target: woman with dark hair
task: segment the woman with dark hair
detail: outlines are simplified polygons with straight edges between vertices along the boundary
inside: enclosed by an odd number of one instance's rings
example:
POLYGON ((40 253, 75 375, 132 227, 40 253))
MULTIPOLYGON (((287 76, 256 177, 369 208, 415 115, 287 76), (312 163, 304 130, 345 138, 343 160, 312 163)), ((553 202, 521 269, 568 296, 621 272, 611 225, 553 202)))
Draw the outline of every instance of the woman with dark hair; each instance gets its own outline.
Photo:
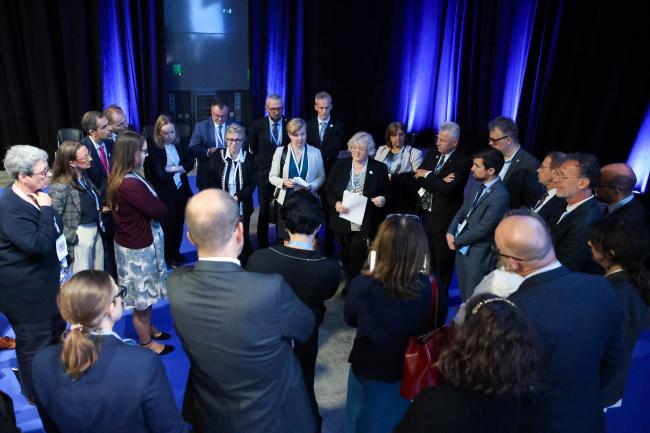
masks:
POLYGON ((146 161, 145 166, 146 178, 151 184, 168 211, 167 217, 161 220, 161 224, 165 241, 165 260, 170 267, 177 267, 178 263, 185 261, 179 250, 182 242, 185 206, 192 193, 186 173, 192 170, 195 161, 188 153, 187 146, 180 143, 173 120, 168 116, 163 114, 157 118, 154 128, 154 146, 149 147, 149 157, 146 161))
POLYGON ((63 218, 63 232, 66 239, 69 261, 72 265, 73 274, 86 269, 104 270, 104 254, 103 237, 104 227, 102 219, 102 200, 100 192, 86 175, 84 171, 91 166, 92 158, 87 148, 83 143, 76 141, 64 141, 58 148, 53 166, 53 179, 49 189, 53 207, 63 218))
POLYGON ((328 203, 333 204, 330 213, 330 227, 337 235, 341 260, 346 276, 346 290, 350 281, 358 275, 368 255, 368 248, 377 231, 379 225, 386 214, 384 208, 389 196, 389 182, 387 169, 385 165, 368 156, 374 152, 375 144, 371 135, 366 132, 358 132, 351 137, 347 144, 351 154, 350 158, 339 159, 334 165, 327 180, 326 189, 328 203), (343 205, 343 198, 345 191, 349 193, 366 196, 367 200, 361 225, 354 223, 342 217, 349 213, 349 209, 343 205))
MULTIPOLYGON (((315 195, 325 180, 325 174, 321 150, 306 143, 306 122, 298 117, 288 121, 286 128, 290 141, 288 145, 279 147, 275 150, 269 175, 269 181, 276 189, 274 194, 277 194, 277 202, 282 205, 286 197, 301 189, 306 189, 315 195)), ((288 236, 281 213, 279 213, 276 227, 277 239, 286 240, 288 236)))
POLYGON ((133 308, 133 323, 140 341, 140 345, 162 355, 172 351, 174 347, 156 343, 153 339, 164 340, 170 338, 169 334, 157 330, 151 323, 151 306, 166 296, 166 280, 167 270, 164 257, 164 237, 159 221, 167 217, 167 209, 152 187, 141 174, 144 161, 148 154, 147 143, 144 137, 136 133, 128 131, 119 135, 114 147, 112 167, 108 180, 108 199, 115 223, 115 248, 118 278, 119 284, 127 289, 125 303, 127 308, 133 308))
POLYGON ((280 210, 290 237, 286 244, 258 250, 250 257, 246 269, 253 272, 270 273, 278 273, 282 275, 294 292, 316 315, 316 326, 310 338, 304 343, 294 342, 294 351, 301 365, 304 379, 319 427, 322 421, 319 413, 314 391, 315 364, 318 353, 318 329, 323 320, 326 310, 324 302, 335 294, 341 278, 341 269, 337 262, 326 257, 315 249, 315 237, 324 221, 323 213, 318 198, 306 190, 300 190, 289 196, 280 210))
POLYGON ((240 255, 240 260, 245 267, 248 258, 252 251, 250 240, 250 218, 254 210, 253 195, 257 183, 255 162, 253 155, 243 149, 243 145, 246 139, 245 128, 238 124, 233 123, 228 125, 225 133, 227 148, 218 150, 210 155, 208 169, 206 177, 206 187, 222 189, 227 192, 236 199, 239 205, 239 210, 243 220, 244 232, 244 246, 240 255))
POLYGON ((373 433, 390 432, 402 417, 410 402, 400 395, 404 355, 409 337, 426 333, 434 328, 431 282, 428 273, 428 242, 423 228, 416 215, 389 215, 381 225, 372 246, 371 254, 361 275, 352 280, 344 309, 344 317, 347 324, 358 328, 349 358, 350 366, 346 407, 346 432, 373 433))
POLYGON ((623 327, 624 357, 615 377, 603 390, 603 407, 620 406, 624 394, 629 370, 635 345, 642 330, 647 322, 648 306, 650 302, 650 273, 643 263, 648 254, 647 248, 648 242, 648 233, 645 227, 638 226, 622 218, 610 217, 594 222, 588 243, 591 248, 594 261, 600 265, 605 271, 605 278, 611 283, 622 306, 624 316, 623 327))
POLYGON ((529 392, 537 380, 538 363, 532 330, 522 312, 509 300, 490 294, 482 294, 471 298, 467 305, 467 315, 463 325, 459 327, 454 340, 443 350, 437 364, 442 377, 440 383, 424 390, 418 395, 395 431, 401 433, 448 433, 513 433, 518 431, 521 415, 521 398, 529 392))
POLYGON ((47 152, 29 145, 16 145, 9 148, 4 158, 4 167, 14 180, 11 186, 4 189, 0 198, 0 310, 7 318, 15 334, 15 347, 23 393, 30 402, 36 403, 31 377, 32 359, 37 350, 47 345, 56 343, 66 326, 56 307, 56 296, 59 288, 67 258, 62 219, 51 205, 51 197, 43 191, 51 179, 47 152))
POLYGON ((59 345, 47 347, 38 352, 34 360, 33 380, 37 394, 48 417, 61 432, 111 432, 118 431, 141 432, 188 432, 187 427, 179 413, 161 361, 155 354, 140 349, 124 341, 112 330, 114 324, 122 315, 122 304, 126 289, 119 289, 109 275, 103 271, 87 270, 78 273, 62 286, 57 299, 58 306, 64 319, 70 324, 70 330, 59 345))
POLYGON ((404 125, 400 122, 392 122, 387 127, 385 133, 385 145, 380 146, 374 156, 375 160, 386 164, 391 182, 391 195, 394 199, 388 204, 387 212, 406 212, 415 213, 417 209, 418 198, 414 172, 421 166, 423 159, 422 152, 405 143, 406 134, 404 125))

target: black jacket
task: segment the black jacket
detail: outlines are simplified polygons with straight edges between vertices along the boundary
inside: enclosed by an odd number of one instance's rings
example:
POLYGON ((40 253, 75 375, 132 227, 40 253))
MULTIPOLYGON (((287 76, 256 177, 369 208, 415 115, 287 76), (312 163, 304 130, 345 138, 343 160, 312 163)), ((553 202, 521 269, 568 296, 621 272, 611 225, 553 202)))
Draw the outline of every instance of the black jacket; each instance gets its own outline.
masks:
MULTIPOLYGON (((369 157, 363 193, 368 199, 361 229, 361 234, 365 237, 372 239, 385 216, 384 208, 379 208, 372 203, 370 199, 379 196, 385 196, 387 203, 390 198, 388 172, 385 164, 376 161, 369 157)), ((337 201, 341 201, 349 180, 352 167, 352 157, 336 161, 326 182, 326 190, 328 201, 332 206, 330 212, 330 228, 338 233, 350 233, 350 222, 339 217, 334 205, 337 201)))
POLYGON ((322 142, 320 138, 318 122, 318 117, 310 119, 307 123, 307 143, 320 149, 322 153, 325 171, 326 175, 329 174, 334 163, 338 157, 339 152, 345 149, 345 129, 343 123, 331 116, 325 130, 322 142))
POLYGON ((537 173, 540 163, 534 156, 521 147, 514 156, 503 180, 510 193, 511 203, 511 208, 528 207, 533 206, 544 191, 544 187, 539 183, 537 173))
MULTIPOLYGON (((243 204, 243 217, 250 217, 254 210, 253 199, 253 193, 257 185, 256 170, 255 162, 252 155, 247 151, 241 169, 243 180, 243 188, 236 193, 239 202, 243 204)), ((227 149, 221 149, 211 155, 209 162, 206 179, 206 187, 211 188, 226 189, 222 183, 224 171, 231 169, 232 161, 229 157, 224 161, 227 149)), ((240 185, 236 185, 238 189, 240 185)))
POLYGON ((288 144, 290 141, 286 131, 287 119, 282 117, 281 121, 282 125, 282 131, 281 144, 276 146, 271 137, 270 126, 268 117, 263 117, 254 121, 250 128, 249 148, 254 157, 257 169, 268 173, 271 167, 273 155, 277 147, 288 144))

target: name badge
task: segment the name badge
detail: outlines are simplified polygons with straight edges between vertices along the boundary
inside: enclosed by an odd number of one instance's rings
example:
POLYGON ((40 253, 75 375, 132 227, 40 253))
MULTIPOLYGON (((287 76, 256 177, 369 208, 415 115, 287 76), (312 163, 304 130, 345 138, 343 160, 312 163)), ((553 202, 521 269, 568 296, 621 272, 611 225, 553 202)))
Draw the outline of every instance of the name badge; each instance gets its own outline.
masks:
POLYGON ((56 241, 56 248, 57 252, 58 260, 61 261, 65 258, 66 258, 68 253, 67 248, 65 236, 62 233, 56 241))

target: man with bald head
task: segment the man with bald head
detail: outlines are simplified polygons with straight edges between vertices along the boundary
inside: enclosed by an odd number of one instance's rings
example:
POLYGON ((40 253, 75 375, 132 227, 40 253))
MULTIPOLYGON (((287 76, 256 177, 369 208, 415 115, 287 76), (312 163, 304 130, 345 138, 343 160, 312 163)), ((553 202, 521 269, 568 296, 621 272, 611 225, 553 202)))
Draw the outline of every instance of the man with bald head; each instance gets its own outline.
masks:
POLYGON ((199 259, 196 265, 176 269, 168 279, 168 294, 175 327, 191 362, 183 406, 183 416, 197 432, 298 432, 311 433, 316 430, 316 424, 299 363, 292 349, 292 340, 304 342, 311 336, 315 322, 314 314, 297 297, 280 275, 245 272, 237 259, 243 247, 244 233, 237 202, 223 190, 207 189, 192 197, 186 206, 186 221, 189 239, 197 248, 199 259))
POLYGON ((601 178, 600 183, 596 188, 596 197, 607 204, 605 211, 605 216, 610 217, 622 218, 634 224, 644 227, 648 227, 648 217, 646 209, 639 199, 635 197, 633 190, 637 180, 635 173, 630 166, 624 163, 616 163, 603 166, 601 170, 601 178))
POLYGON ((587 433, 604 432, 604 422, 601 391, 614 377, 622 357, 622 310, 610 285, 603 277, 573 272, 561 265, 556 258, 550 235, 543 221, 537 214, 509 216, 503 219, 496 228, 495 235, 496 252, 507 269, 523 277, 523 282, 509 298, 521 308, 532 323, 538 336, 538 354, 542 365, 541 382, 525 406, 521 431, 545 433, 587 433))

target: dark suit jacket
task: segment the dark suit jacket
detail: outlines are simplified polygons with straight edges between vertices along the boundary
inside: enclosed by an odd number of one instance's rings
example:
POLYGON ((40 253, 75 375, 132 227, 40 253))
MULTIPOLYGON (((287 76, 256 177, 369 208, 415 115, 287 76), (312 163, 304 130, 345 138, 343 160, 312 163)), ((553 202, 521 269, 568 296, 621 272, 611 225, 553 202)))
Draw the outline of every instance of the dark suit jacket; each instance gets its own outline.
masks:
POLYGON ((525 408, 524 424, 526 431, 544 433, 595 433, 604 431, 604 419, 601 404, 601 389, 611 381, 620 363, 622 355, 621 322, 621 307, 610 284, 603 277, 571 272, 564 266, 526 278, 510 299, 521 307, 533 325, 539 338, 539 354, 542 367, 542 381, 538 394, 534 395, 525 408))
POLYGON ((566 216, 556 224, 551 227, 551 232, 553 243, 557 258, 564 266, 575 272, 584 272, 596 274, 601 274, 601 268, 593 261, 590 248, 587 244, 591 231, 591 227, 594 221, 602 218, 602 214, 595 198, 592 198, 581 205, 566 216))
POLYGON ((639 290, 627 272, 621 271, 609 275, 605 277, 612 285, 623 309, 623 321, 622 325, 623 333, 623 357, 622 362, 611 382, 607 385, 603 391, 603 407, 611 405, 622 399, 624 395, 628 377, 628 372, 632 362, 633 353, 640 334, 647 322, 648 306, 642 298, 639 290))
POLYGON ((553 227, 557 222, 560 217, 566 209, 567 205, 566 200, 555 195, 544 204, 536 213, 543 218, 549 228, 553 227))
POLYGON ((168 282, 168 294, 175 327, 191 363, 183 407, 183 414, 197 432, 240 433, 283 433, 287 432, 312 433, 316 429, 313 411, 304 383, 300 366, 292 350, 291 339, 305 342, 314 330, 315 316, 296 296, 280 275, 245 272, 239 265, 229 262, 215 262, 199 260, 195 266, 179 268, 170 275, 168 282))
MULTIPOLYGON (((257 185, 256 168, 253 156, 247 151, 241 169, 243 180, 243 188, 237 192, 238 202, 243 203, 243 213, 244 217, 250 217, 254 210, 253 197, 253 193, 257 185)), ((212 154, 209 163, 206 180, 206 188, 214 188, 225 189, 222 181, 224 174, 224 170, 229 169, 232 165, 232 161, 227 157, 227 165, 222 158, 226 153, 228 149, 222 149, 212 154)))
MULTIPOLYGON (((486 246, 491 246, 494 238, 494 232, 496 227, 509 207, 510 199, 507 188, 499 178, 480 198, 475 208, 467 219, 467 224, 461 233, 455 237, 455 246, 458 248, 468 245, 475 246, 481 245, 486 246)), ((450 223, 446 233, 455 234, 458 224, 464 220, 476 197, 480 184, 478 184, 477 189, 470 194, 464 204, 457 212, 450 223)))
POLYGON ((40 350, 34 357, 32 375, 37 396, 50 417, 61 431, 66 433, 85 432, 170 432, 189 432, 188 428, 180 415, 160 358, 151 351, 128 345, 111 335, 100 336, 101 342, 99 356, 95 365, 75 381, 67 375, 61 362, 62 345, 50 346, 40 350))
POLYGON ((307 123, 307 143, 320 149, 322 153, 326 175, 329 174, 334 163, 338 157, 339 152, 345 149, 345 129, 343 123, 331 116, 325 130, 322 142, 321 142, 317 117, 310 119, 307 123))
MULTIPOLYGON (((167 205, 173 203, 173 198, 178 194, 184 194, 188 197, 192 195, 187 174, 180 174, 181 184, 181 189, 177 189, 173 178, 175 174, 164 171, 167 164, 167 154, 164 148, 160 148, 153 142, 148 148, 149 155, 145 162, 146 179, 150 182, 152 186, 162 201, 167 205)), ((180 159, 180 165, 188 172, 192 171, 194 164, 194 160, 187 147, 178 142, 175 147, 180 159)))
MULTIPOLYGON (((108 173, 106 173, 102 164, 98 153, 90 137, 86 136, 80 141, 87 147, 92 158, 91 167, 85 170, 85 174, 90 178, 93 183, 102 194, 103 199, 106 197, 106 193, 108 173)), ((111 166, 111 162, 114 143, 112 140, 105 140, 104 143, 107 153, 107 158, 109 162, 109 166, 111 166)))
POLYGON ((615 217, 624 219, 631 223, 647 229, 649 225, 648 213, 645 207, 639 198, 635 196, 630 202, 610 213, 607 217, 610 218, 615 217))
POLYGON ((438 174, 434 173, 435 168, 441 155, 432 149, 427 154, 420 168, 432 171, 426 178, 420 178, 416 179, 417 187, 425 189, 433 195, 431 213, 436 217, 431 219, 435 224, 434 229, 441 231, 446 230, 451 220, 463 203, 463 192, 469 176, 472 160, 457 149, 450 155, 438 174), (448 183, 441 180, 453 172, 456 176, 452 182, 448 183))
MULTIPOLYGON (((277 147, 271 137, 268 117, 263 117, 254 121, 250 128, 249 149, 253 154, 255 159, 255 163, 258 170, 268 173, 271 167, 273 155, 277 147)), ((282 140, 281 145, 286 145, 290 141, 286 131, 287 118, 282 117, 282 140)))
MULTIPOLYGON (((197 187, 201 190, 206 188, 205 181, 209 158, 207 154, 208 149, 217 146, 215 139, 215 124, 211 117, 210 118, 197 122, 189 143, 189 151, 191 156, 197 159, 198 163, 197 167, 196 182, 197 187)), ((223 125, 224 129, 224 146, 226 146, 225 137, 225 130, 229 123, 227 122, 223 125)))
POLYGON ((534 206, 538 199, 544 192, 544 187, 538 182, 537 171, 541 163, 521 146, 510 163, 510 166, 503 180, 510 193, 511 203, 511 208, 528 207, 534 206))
MULTIPOLYGON (((371 198, 384 195, 387 203, 390 199, 390 189, 387 169, 385 164, 378 162, 369 156, 363 193, 368 199, 361 229, 361 234, 365 237, 372 239, 385 216, 384 208, 378 208, 371 202, 371 198)), ((334 205, 337 201, 341 201, 349 181, 352 167, 352 157, 337 160, 326 182, 326 192, 328 201, 331 205, 330 214, 330 228, 337 233, 350 233, 350 222, 339 217, 334 205)))

